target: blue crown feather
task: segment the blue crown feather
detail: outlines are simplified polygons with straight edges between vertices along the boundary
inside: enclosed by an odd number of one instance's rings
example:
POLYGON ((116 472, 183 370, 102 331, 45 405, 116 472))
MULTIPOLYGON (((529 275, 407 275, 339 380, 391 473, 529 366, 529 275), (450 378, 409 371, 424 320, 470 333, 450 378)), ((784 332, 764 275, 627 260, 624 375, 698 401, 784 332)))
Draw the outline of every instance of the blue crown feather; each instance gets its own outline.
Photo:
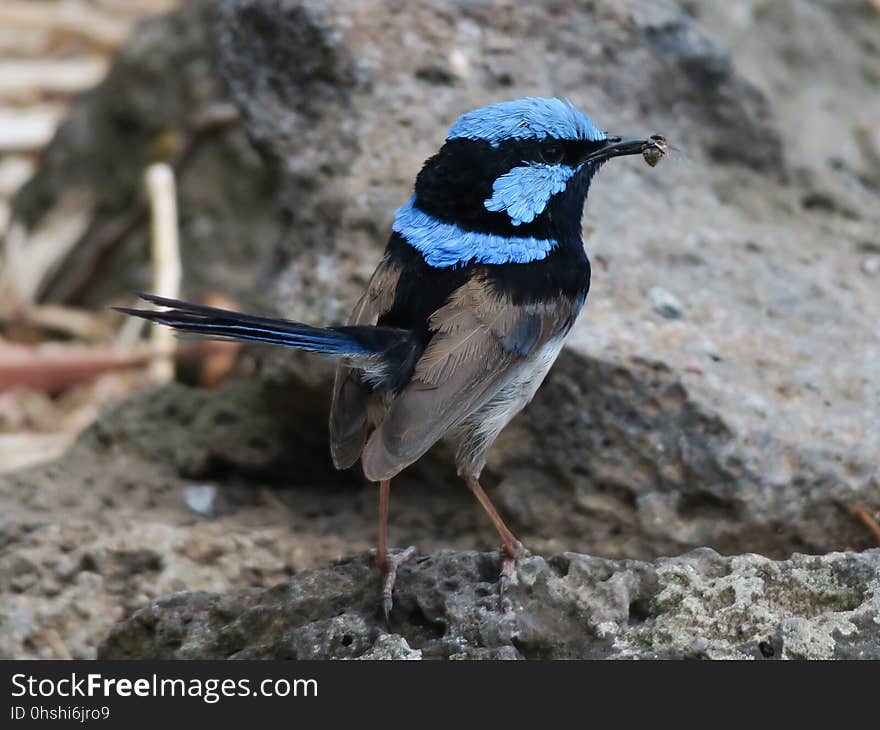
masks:
POLYGON ((500 235, 467 230, 457 225, 440 221, 416 207, 416 196, 412 196, 405 205, 398 209, 392 229, 403 237, 408 243, 419 251, 430 266, 437 268, 446 268, 471 262, 487 264, 524 263, 544 259, 556 245, 556 240, 529 237, 508 237, 500 235))
POLYGON ((533 221, 537 215, 543 212, 552 196, 565 190, 567 183, 580 168, 563 165, 552 165, 541 163, 528 163, 523 166, 515 167, 494 181, 492 197, 483 202, 487 210, 495 212, 506 211, 514 226, 533 221))
POLYGON ((590 118, 575 108, 569 99, 528 97, 521 99, 498 103, 465 113, 451 126, 447 140, 461 138, 486 141, 496 148, 505 139, 543 139, 550 137, 560 139, 598 141, 604 139, 606 135, 590 118))

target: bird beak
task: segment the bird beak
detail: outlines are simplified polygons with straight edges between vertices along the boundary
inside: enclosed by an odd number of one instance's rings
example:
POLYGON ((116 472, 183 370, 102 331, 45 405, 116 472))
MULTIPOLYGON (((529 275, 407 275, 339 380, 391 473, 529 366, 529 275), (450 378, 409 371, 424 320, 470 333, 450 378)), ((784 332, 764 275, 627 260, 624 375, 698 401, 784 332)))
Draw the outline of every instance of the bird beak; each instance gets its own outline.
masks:
POLYGON ((630 155, 640 155, 647 149, 656 145, 656 141, 652 139, 631 137, 607 136, 602 147, 589 153, 584 159, 583 162, 605 161, 614 157, 630 155))

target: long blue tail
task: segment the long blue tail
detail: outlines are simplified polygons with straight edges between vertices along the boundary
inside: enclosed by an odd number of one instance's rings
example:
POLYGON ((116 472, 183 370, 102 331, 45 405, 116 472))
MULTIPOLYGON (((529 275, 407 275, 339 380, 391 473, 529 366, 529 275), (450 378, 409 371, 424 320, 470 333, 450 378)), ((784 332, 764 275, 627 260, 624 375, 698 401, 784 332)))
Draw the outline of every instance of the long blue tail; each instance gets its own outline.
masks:
POLYGON ((397 351, 410 339, 409 331, 396 328, 375 326, 345 326, 321 328, 281 319, 247 315, 236 312, 140 293, 142 299, 168 309, 164 311, 143 310, 117 307, 117 311, 171 327, 180 331, 197 334, 213 339, 229 339, 262 342, 327 355, 375 362, 391 351, 397 351))

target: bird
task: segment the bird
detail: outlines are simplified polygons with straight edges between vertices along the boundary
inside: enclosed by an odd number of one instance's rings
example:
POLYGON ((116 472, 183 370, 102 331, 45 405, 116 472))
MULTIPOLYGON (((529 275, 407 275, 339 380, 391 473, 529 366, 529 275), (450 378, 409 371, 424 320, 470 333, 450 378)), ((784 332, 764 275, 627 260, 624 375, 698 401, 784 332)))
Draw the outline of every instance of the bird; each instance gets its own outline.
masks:
POLYGON ((558 355, 583 306, 590 287, 591 269, 582 238, 582 218, 588 191, 598 170, 611 158, 641 154, 652 167, 667 148, 661 135, 639 138, 606 134, 568 99, 530 97, 494 103, 462 114, 451 126, 441 148, 422 165, 410 198, 396 211, 384 253, 345 325, 315 326, 279 318, 256 316, 141 293, 152 309, 117 308, 124 313, 204 337, 266 343, 337 358, 329 421, 330 450, 335 468, 347 469, 359 461, 367 479, 379 485, 379 526, 376 562, 382 577, 382 610, 388 622, 399 568, 416 553, 414 546, 397 552, 388 547, 388 523, 391 481, 442 438, 454 444, 456 471, 491 520, 501 539, 500 595, 514 574, 517 561, 531 554, 507 526, 479 482, 488 451, 507 423, 530 402, 558 355))

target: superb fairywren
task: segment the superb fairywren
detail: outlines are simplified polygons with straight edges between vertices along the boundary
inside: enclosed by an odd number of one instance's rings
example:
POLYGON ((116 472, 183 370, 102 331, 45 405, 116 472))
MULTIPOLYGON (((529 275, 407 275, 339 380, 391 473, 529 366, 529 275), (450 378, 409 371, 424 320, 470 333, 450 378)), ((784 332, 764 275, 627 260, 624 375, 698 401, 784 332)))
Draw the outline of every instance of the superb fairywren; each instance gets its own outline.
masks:
POLYGON ((552 98, 526 98, 487 106, 462 115, 450 129, 444 145, 419 172, 412 197, 397 211, 386 251, 345 326, 315 327, 280 319, 251 316, 148 295, 142 297, 169 311, 120 310, 183 331, 214 337, 270 343, 339 358, 330 415, 330 448, 336 468, 348 468, 360 459, 366 478, 380 483, 380 518, 377 562, 383 574, 383 606, 387 619, 398 566, 414 553, 414 548, 392 555, 386 546, 390 480, 446 435, 455 441, 458 472, 491 518, 503 541, 502 590, 524 548, 504 523, 478 482, 488 449, 508 422, 530 401, 552 365, 582 307, 590 285, 590 268, 581 237, 581 218, 588 189, 597 170, 611 157, 640 154, 653 166, 666 150, 664 138, 628 139, 606 134, 568 101, 552 98))

